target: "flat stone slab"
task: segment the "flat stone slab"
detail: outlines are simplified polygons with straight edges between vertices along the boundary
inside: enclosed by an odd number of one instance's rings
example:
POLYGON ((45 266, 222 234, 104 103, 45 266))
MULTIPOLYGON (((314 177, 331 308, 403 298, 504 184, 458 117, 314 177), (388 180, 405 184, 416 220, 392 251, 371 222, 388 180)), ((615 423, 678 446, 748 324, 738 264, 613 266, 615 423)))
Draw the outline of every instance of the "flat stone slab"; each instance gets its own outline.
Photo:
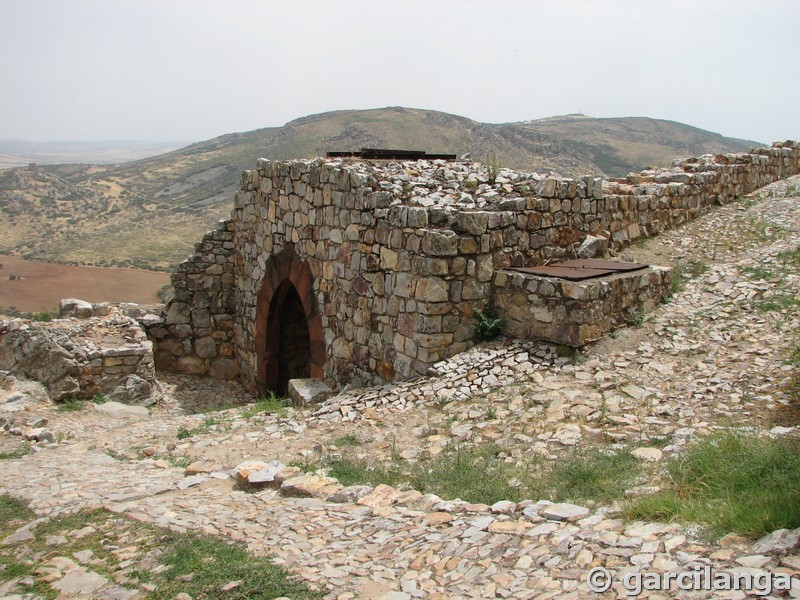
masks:
POLYGON ((142 419, 149 419, 150 415, 149 410, 142 406, 134 406, 112 401, 100 404, 93 405, 94 410, 112 417, 142 419))
POLYGON ((550 504, 542 510, 540 515, 547 519, 557 521, 574 521, 586 517, 590 512, 588 508, 568 503, 550 504))
POLYGON ((65 594, 74 595, 90 595, 109 583, 109 580, 95 572, 87 570, 83 568, 79 568, 69 572, 60 580, 52 584, 52 588, 60 590, 65 594))

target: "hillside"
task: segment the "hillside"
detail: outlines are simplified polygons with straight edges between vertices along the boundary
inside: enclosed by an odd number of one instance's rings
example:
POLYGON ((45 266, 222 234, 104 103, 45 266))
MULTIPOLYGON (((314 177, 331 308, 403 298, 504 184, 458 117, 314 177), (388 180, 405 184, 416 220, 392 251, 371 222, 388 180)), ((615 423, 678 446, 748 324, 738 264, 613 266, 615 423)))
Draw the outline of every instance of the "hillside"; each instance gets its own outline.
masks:
POLYGON ((349 150, 364 147, 391 147, 457 154, 471 153, 473 160, 492 160, 514 169, 540 172, 555 171, 565 175, 620 175, 649 166, 667 166, 675 157, 746 150, 759 143, 733 139, 675 122, 643 118, 598 119, 577 115, 514 123, 488 124, 437 111, 393 107, 380 109, 338 111, 303 117, 278 127, 228 134, 161 155, 115 166, 83 165, 56 165, 0 171, 0 253, 58 262, 168 268, 188 256, 199 237, 219 219, 227 217, 241 170, 253 168, 258 158, 286 159, 319 156, 330 150, 349 150))

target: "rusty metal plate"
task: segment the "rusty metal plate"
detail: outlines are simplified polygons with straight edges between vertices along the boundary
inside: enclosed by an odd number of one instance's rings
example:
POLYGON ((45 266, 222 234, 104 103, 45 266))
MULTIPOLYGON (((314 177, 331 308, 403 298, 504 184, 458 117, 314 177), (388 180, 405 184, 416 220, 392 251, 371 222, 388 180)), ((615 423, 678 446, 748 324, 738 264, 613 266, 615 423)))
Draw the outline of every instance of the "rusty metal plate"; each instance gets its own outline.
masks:
POLYGON ((576 281, 590 279, 621 272, 629 272, 647 268, 646 264, 610 261, 594 259, 576 259, 544 266, 513 269, 522 272, 547 277, 553 277, 576 281))
POLYGON ((639 270, 647 268, 648 265, 639 263, 614 261, 597 259, 575 259, 561 262, 554 266, 579 268, 604 269, 621 272, 626 272, 639 270))

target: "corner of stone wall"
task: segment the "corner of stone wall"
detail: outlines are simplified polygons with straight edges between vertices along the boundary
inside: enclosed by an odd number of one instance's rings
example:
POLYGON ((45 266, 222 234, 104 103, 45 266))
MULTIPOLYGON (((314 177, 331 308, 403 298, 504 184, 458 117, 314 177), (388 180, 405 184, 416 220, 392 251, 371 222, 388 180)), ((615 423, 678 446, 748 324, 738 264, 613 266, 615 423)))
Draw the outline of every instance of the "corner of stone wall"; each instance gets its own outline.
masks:
POLYGON ((159 370, 206 375, 221 379, 233 379, 239 376, 239 366, 234 354, 233 336, 234 306, 234 259, 233 221, 221 221, 216 229, 205 234, 195 248, 195 254, 181 263, 171 279, 175 292, 174 298, 165 306, 161 322, 150 325, 147 329, 148 336, 153 340, 156 366, 159 370))

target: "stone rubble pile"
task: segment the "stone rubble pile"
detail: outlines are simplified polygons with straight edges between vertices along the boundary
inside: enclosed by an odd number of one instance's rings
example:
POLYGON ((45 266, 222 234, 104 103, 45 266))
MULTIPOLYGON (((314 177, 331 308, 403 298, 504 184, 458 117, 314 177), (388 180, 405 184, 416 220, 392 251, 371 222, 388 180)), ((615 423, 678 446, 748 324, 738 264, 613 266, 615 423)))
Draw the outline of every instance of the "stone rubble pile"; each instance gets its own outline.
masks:
POLYGON ((352 421, 361 416, 373 417, 376 412, 391 411, 401 411, 427 404, 445 403, 454 400, 462 400, 521 380, 530 379, 533 373, 550 365, 557 359, 556 346, 548 343, 505 339, 501 342, 476 347, 434 364, 429 370, 430 377, 396 384, 391 384, 364 390, 345 391, 325 401, 314 411, 314 415, 327 419, 339 419, 352 421))
POLYGON ((157 401, 160 393, 155 374, 152 345, 136 320, 124 314, 120 308, 105 304, 95 306, 79 301, 71 300, 64 303, 65 313, 79 316, 47 322, 40 322, 18 319, 0 321, 0 369, 43 384, 53 400, 59 401, 72 398, 85 399, 101 394, 112 400, 132 404, 150 405, 157 401))

